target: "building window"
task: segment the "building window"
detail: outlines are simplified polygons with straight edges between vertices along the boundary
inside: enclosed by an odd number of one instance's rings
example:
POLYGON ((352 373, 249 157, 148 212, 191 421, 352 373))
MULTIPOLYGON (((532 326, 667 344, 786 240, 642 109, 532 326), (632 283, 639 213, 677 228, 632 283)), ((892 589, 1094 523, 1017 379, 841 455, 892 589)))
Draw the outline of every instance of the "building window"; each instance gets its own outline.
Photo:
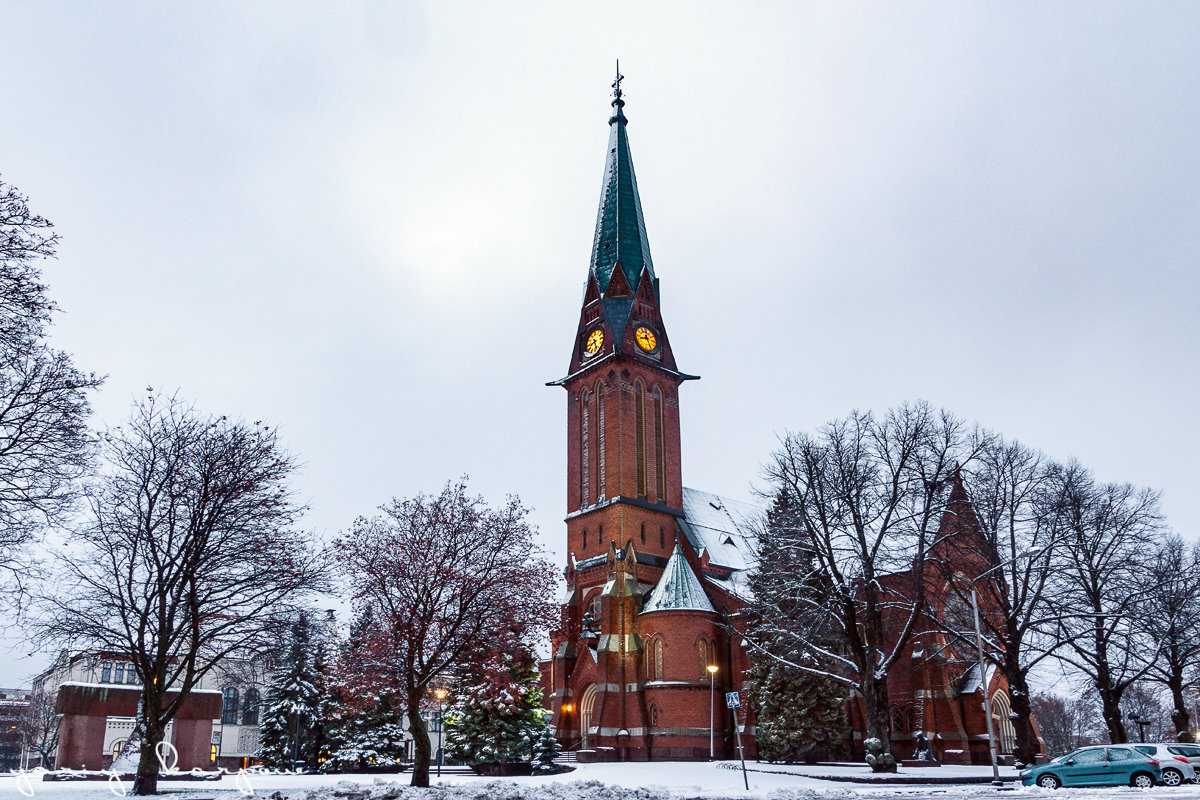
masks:
POLYGON ((588 543, 588 534, 586 529, 584 529, 583 532, 582 547, 583 551, 586 551, 588 543))
POLYGON ((125 666, 123 662, 118 662, 114 664, 113 681, 117 684, 126 682, 124 678, 125 666))
POLYGON ((230 687, 223 690, 223 694, 222 715, 221 720, 222 724, 236 724, 237 720, 238 700, 238 689, 230 687))
POLYGON ((665 534, 664 529, 660 526, 660 548, 665 548, 665 534))
POLYGON ((126 665, 126 684, 133 684, 137 682, 136 670, 133 663, 126 665))
POLYGON ((580 406, 580 434, 581 438, 580 447, 580 478, 581 508, 586 507, 589 503, 590 473, 590 408, 590 394, 585 391, 581 397, 580 406))
POLYGON ((647 494, 645 408, 645 390, 640 381, 636 384, 635 409, 635 431, 636 435, 635 448, 636 472, 636 487, 637 495, 644 498, 647 494))
POLYGON ((243 703, 243 724, 248 725, 257 725, 259 720, 260 695, 256 689, 251 688, 246 693, 243 703))
POLYGON ((708 648, 706 640, 701 639, 698 643, 698 650, 700 670, 701 677, 708 677, 708 673, 707 668, 709 664, 708 648))
POLYGON ((599 623, 601 615, 601 594, 599 593, 594 595, 589 604, 589 611, 592 615, 592 619, 599 623))
POLYGON ((658 706, 652 703, 649 707, 649 724, 651 728, 658 728, 658 706))
POLYGON ((655 639, 653 656, 655 680, 663 680, 664 673, 663 666, 663 643, 661 639, 655 639))
POLYGON ((101 669, 101 683, 109 683, 112 679, 112 664, 109 662, 103 662, 101 669))
POLYGON ((641 543, 644 545, 646 541, 645 525, 643 522, 640 527, 640 533, 641 543))
POLYGON ((605 388, 603 383, 599 383, 596 390, 597 400, 597 467, 596 471, 597 489, 597 500, 604 499, 606 492, 605 474, 606 470, 605 457, 605 388))
POLYGON ((654 406, 654 412, 656 463, 656 489, 658 502, 666 502, 666 488, 665 475, 666 471, 665 458, 665 444, 663 418, 664 418, 663 399, 661 391, 656 387, 653 394, 654 406))

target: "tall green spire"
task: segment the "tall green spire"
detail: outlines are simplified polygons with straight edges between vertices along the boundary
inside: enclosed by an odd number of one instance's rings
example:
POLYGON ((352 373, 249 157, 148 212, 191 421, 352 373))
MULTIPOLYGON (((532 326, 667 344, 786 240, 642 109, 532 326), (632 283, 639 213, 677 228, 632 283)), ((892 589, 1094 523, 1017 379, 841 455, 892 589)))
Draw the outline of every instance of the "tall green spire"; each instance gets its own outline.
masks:
POLYGON ((619 265, 631 291, 635 293, 644 267, 654 279, 653 267, 626 129, 628 121, 623 112, 624 104, 618 61, 617 75, 613 83, 613 114, 609 120, 610 134, 603 186, 596 226, 591 262, 601 292, 606 293, 615 267, 619 265))

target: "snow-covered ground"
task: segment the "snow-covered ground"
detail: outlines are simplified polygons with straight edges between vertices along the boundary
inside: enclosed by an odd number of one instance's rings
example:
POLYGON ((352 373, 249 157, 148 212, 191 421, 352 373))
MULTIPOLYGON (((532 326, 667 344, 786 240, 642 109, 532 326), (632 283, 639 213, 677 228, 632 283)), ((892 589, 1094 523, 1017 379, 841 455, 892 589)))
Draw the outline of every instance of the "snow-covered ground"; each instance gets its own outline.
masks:
MULTIPOLYGON (((729 769, 730 763, 659 762, 579 765, 574 772, 559 776, 494 779, 458 775, 432 779, 434 786, 423 791, 409 788, 410 775, 229 775, 217 782, 172 781, 160 783, 160 793, 172 800, 236 800, 253 795, 264 798, 277 792, 291 800, 682 800, 731 798, 761 800, 943 800, 1017 797, 1047 798, 1054 793, 1009 782, 999 789, 987 784, 951 785, 915 785, 840 783, 826 778, 841 775, 870 776, 869 770, 860 765, 811 767, 748 763, 750 790, 744 788, 741 769, 729 769)), ((109 800, 130 787, 102 781, 52 782, 24 781, 12 776, 0 777, 0 800, 30 796, 42 800, 109 800)), ((1162 798, 1200 799, 1200 786, 1143 790, 1122 788, 1060 790, 1065 800, 1130 797, 1146 800, 1162 798)), ((902 775, 936 778, 992 776, 989 767, 948 767, 901 770, 902 775)), ((1009 769, 1001 777, 1016 777, 1009 769)))

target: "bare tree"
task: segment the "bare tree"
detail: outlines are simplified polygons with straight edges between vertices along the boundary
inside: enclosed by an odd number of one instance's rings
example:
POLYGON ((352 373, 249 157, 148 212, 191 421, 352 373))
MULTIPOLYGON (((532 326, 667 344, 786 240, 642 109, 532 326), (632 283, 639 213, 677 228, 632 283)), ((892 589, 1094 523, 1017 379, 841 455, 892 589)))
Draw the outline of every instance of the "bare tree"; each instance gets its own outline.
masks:
POLYGON ((1055 600, 1060 606, 1059 635, 1065 644, 1057 657, 1087 676, 1099 696, 1103 720, 1113 744, 1129 741, 1119 705, 1124 692, 1147 674, 1158 657, 1159 644, 1150 637, 1145 624, 1147 589, 1151 574, 1152 543, 1158 535, 1161 520, 1156 493, 1126 484, 1097 484, 1090 472, 1074 462, 1060 474, 1053 522, 1062 538, 1054 560, 1055 600))
POLYGON ((949 414, 920 403, 893 409, 880 419, 859 411, 824 425, 816 435, 788 434, 764 471, 776 495, 787 495, 792 525, 778 525, 759 552, 759 574, 774 590, 757 598, 755 634, 747 637, 750 646, 801 671, 827 678, 859 691, 863 699, 868 737, 881 740, 884 757, 871 762, 874 769, 895 770, 895 762, 888 752, 890 728, 887 680, 889 672, 917 631, 926 608, 926 558, 936 537, 956 464, 971 460, 979 444, 979 434, 949 414))
POLYGON ((30 545, 37 541, 48 524, 61 521, 64 513, 77 496, 78 480, 89 468, 92 439, 85 424, 91 412, 87 394, 102 384, 102 378, 76 370, 69 355, 49 347, 44 339, 55 308, 41 279, 40 260, 53 257, 58 237, 49 221, 29 210, 26 197, 0 179, 0 588, 0 602, 18 606, 31 570, 30 545))
POLYGON ((430 689, 444 685, 465 666, 463 660, 483 643, 498 641, 515 628, 530 637, 549 628, 557 616, 550 594, 557 578, 553 565, 542 559, 534 543, 534 530, 526 520, 527 511, 514 496, 501 508, 491 509, 481 498, 467 496, 466 479, 445 486, 440 494, 392 500, 376 518, 359 518, 333 549, 360 612, 369 612, 375 624, 354 643, 355 670, 363 690, 403 697, 415 749, 412 786, 428 786, 431 744, 421 711, 431 705, 430 689))
POLYGON ((1038 722, 1042 738, 1046 746, 1046 755, 1052 757, 1068 753, 1080 747, 1097 743, 1096 730, 1100 722, 1096 709, 1097 704, 1093 692, 1084 692, 1068 698, 1048 693, 1032 695, 1030 706, 1038 722))
MULTIPOLYGON (((965 479, 971 501, 951 510, 960 516, 951 540, 934 547, 929 561, 952 597, 951 607, 970 608, 970 591, 977 592, 986 657, 1001 669, 1008 682, 1015 736, 1015 757, 1019 763, 1032 763, 1040 748, 1030 706, 1029 672, 1057 651, 1061 640, 1057 637, 1059 612, 1050 591, 1058 529, 1047 520, 1054 498, 1054 477, 1060 468, 1021 443, 997 438, 986 443, 965 479)), ((945 617, 942 621, 953 640, 974 647, 973 618, 945 617)))
POLYGON ((1145 678, 1165 687, 1170 696, 1173 710, 1174 737, 1181 741, 1193 741, 1185 693, 1187 686, 1186 674, 1200 661, 1200 548, 1194 545, 1188 548, 1176 533, 1165 537, 1158 543, 1150 568, 1145 605, 1140 616, 1140 622, 1159 645, 1158 657, 1152 664, 1145 678))
POLYGON ((294 529, 303 509, 293 499, 287 483, 296 466, 268 426, 203 415, 175 399, 153 395, 136 406, 127 427, 110 430, 104 440, 105 469, 88 494, 90 513, 76 543, 61 557, 62 589, 44 599, 49 613, 40 630, 40 639, 129 654, 142 690, 135 731, 142 746, 133 793, 155 794, 159 768, 155 750, 169 724, 204 675, 229 655, 252 659, 258 649, 278 641, 272 626, 290 621, 285 605, 304 591, 321 589, 323 573, 309 536, 294 529))
POLYGON ((20 721, 22 746, 25 750, 37 753, 40 759, 39 766, 49 769, 53 768, 58 746, 61 719, 55 712, 56 696, 35 689, 20 721))

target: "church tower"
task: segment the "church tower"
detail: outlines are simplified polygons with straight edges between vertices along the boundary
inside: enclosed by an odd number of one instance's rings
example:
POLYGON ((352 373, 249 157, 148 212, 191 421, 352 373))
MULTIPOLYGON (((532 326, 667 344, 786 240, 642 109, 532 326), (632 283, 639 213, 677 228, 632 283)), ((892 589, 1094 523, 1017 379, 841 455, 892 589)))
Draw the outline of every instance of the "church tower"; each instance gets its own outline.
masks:
POLYGON ((655 273, 630 150, 619 72, 614 87, 603 184, 578 326, 572 343, 567 375, 548 385, 563 386, 567 397, 567 584, 548 677, 556 727, 563 745, 580 747, 580 759, 707 758, 713 749, 709 664, 718 661, 718 646, 729 650, 719 616, 697 576, 703 557, 686 541, 685 496, 681 473, 679 386, 694 377, 678 370, 662 312, 659 280, 655 273))

